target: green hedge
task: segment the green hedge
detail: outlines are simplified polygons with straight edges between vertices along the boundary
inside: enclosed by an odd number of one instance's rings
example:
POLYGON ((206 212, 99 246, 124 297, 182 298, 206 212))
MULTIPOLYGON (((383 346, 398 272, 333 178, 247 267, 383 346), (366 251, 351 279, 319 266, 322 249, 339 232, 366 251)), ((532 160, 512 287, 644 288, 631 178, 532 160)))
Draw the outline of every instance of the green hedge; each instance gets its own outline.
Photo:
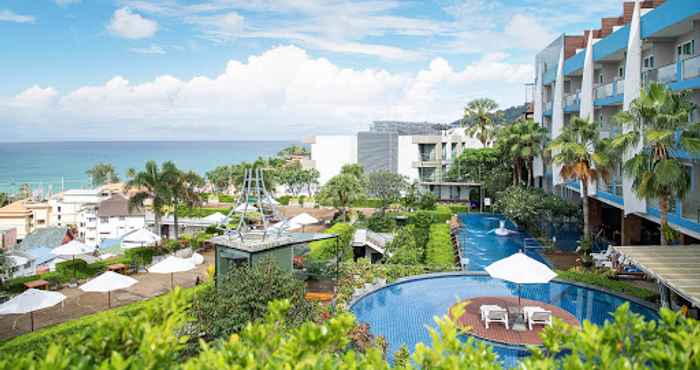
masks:
POLYGON ((277 198, 277 200, 280 204, 281 205, 288 206, 290 203, 290 199, 291 201, 292 197, 288 195, 284 195, 277 198))
POLYGON ((435 224, 430 226, 430 237, 426 249, 426 264, 445 267, 454 266, 454 252, 450 235, 450 227, 446 224, 435 224))
MULTIPOLYGON (((344 260, 351 259, 353 258, 353 253, 351 244, 354 234, 355 229, 352 225, 345 223, 337 223, 330 228, 324 231, 325 234, 337 234, 339 246, 344 260)), ((310 243, 310 258, 316 260, 323 261, 335 258, 336 252, 336 239, 329 239, 310 243)))
POLYGON ((416 218, 418 213, 430 215, 432 219, 432 223, 445 223, 450 220, 453 214, 449 209, 450 208, 440 208, 431 211, 427 210, 423 210, 415 212, 403 213, 404 215, 408 217, 408 224, 416 224, 416 218))
POLYGON ((639 298, 647 301, 654 302, 658 301, 658 293, 654 291, 639 287, 623 281, 613 280, 609 279, 609 274, 597 272, 583 271, 578 271, 572 269, 568 270, 557 270, 558 278, 569 281, 582 283, 597 286, 613 292, 619 293, 639 298))

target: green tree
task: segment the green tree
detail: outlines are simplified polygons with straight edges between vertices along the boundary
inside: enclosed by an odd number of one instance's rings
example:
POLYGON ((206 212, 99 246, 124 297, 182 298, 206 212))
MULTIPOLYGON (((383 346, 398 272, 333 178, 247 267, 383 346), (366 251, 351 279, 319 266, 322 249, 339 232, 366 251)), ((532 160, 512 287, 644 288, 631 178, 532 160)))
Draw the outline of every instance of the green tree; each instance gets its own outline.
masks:
POLYGON ((560 173, 561 177, 566 180, 575 180, 579 182, 581 194, 583 214, 583 226, 584 238, 591 238, 591 233, 589 219, 589 210, 588 187, 601 180, 609 181, 614 155, 610 139, 601 139, 599 126, 591 121, 574 117, 558 137, 553 140, 549 147, 553 154, 553 162, 562 166, 560 173))
POLYGON ((165 208, 169 204, 172 197, 171 188, 170 188, 172 173, 165 171, 166 164, 171 163, 166 166, 169 168, 174 166, 171 161, 163 164, 164 170, 160 169, 155 161, 151 160, 146 162, 144 170, 136 173, 134 177, 129 180, 126 185, 126 189, 137 191, 129 200, 129 205, 130 209, 137 207, 143 207, 146 200, 151 200, 151 208, 154 214, 154 221, 157 232, 160 236, 160 224, 165 208))
POLYGON ((307 156, 311 154, 309 149, 307 147, 299 145, 292 145, 279 151, 277 155, 278 157, 287 158, 294 156, 307 156))
POLYGON ((494 119, 497 114, 498 105, 494 100, 487 98, 481 98, 470 101, 464 109, 464 116, 462 120, 462 125, 467 127, 465 131, 466 135, 477 138, 485 148, 490 143, 494 136, 495 132, 495 128, 494 119))
POLYGON ((31 185, 27 183, 22 183, 24 184, 21 184, 19 189, 18 198, 21 199, 31 198, 33 194, 31 185))
POLYGON ((184 172, 178 169, 173 162, 168 161, 163 164, 162 171, 167 183, 169 191, 168 205, 172 206, 174 210, 173 212, 174 232, 175 239, 179 239, 179 231, 178 208, 184 204, 187 208, 191 209, 202 201, 198 188, 204 185, 204 179, 193 171, 188 171, 184 172))
POLYGON ((634 147, 642 149, 623 164, 623 171, 633 179, 632 188, 639 197, 658 199, 660 209, 661 245, 669 244, 668 236, 672 233, 668 223, 668 214, 671 202, 676 198, 683 199, 690 188, 690 177, 681 160, 680 153, 685 152, 693 154, 700 153, 700 123, 690 122, 689 117, 696 107, 691 101, 688 92, 674 93, 663 84, 651 83, 641 94, 639 98, 633 101, 628 111, 623 111, 616 115, 616 121, 631 130, 618 136, 612 144, 627 151, 634 147))
POLYGON ((97 187, 105 184, 109 184, 116 183, 120 181, 115 168, 112 164, 106 163, 97 163, 90 169, 85 172, 90 178, 92 187, 97 187))
POLYGON ((0 192, 0 207, 3 207, 9 203, 9 198, 6 192, 0 192))
POLYGON ((358 177, 347 173, 342 173, 330 179, 320 190, 318 197, 322 200, 330 203, 341 212, 341 216, 343 220, 347 220, 347 213, 348 209, 352 204, 365 198, 365 186, 358 177))
POLYGON ((388 263, 406 265, 417 265, 421 263, 422 251, 417 247, 414 235, 415 229, 415 225, 409 225, 400 229, 396 232, 392 241, 387 244, 385 249, 386 253, 384 258, 388 263))
POLYGON ((381 203, 380 213, 383 215, 388 206, 399 201, 401 197, 401 193, 407 188, 408 183, 405 177, 399 174, 387 171, 375 171, 368 176, 367 189, 368 194, 379 199, 381 203))
POLYGON ((513 177, 513 172, 509 163, 510 159, 500 148, 481 148, 477 149, 465 149, 449 168, 449 178, 461 181, 470 181, 482 183, 486 191, 492 194, 503 190, 511 184, 513 177))
POLYGON ((527 171, 527 185, 532 187, 534 180, 534 158, 543 154, 549 135, 548 130, 531 119, 529 120, 522 120, 501 128, 496 137, 496 144, 498 148, 510 158, 513 164, 513 185, 519 185, 523 178, 523 170, 527 171))

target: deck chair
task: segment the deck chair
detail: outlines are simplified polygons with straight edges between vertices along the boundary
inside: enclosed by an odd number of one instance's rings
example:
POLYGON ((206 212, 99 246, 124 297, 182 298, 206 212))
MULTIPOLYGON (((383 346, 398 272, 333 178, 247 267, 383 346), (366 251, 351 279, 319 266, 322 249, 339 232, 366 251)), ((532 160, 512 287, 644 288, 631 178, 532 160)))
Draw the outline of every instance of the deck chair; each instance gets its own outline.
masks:
POLYGON ((533 330, 533 325, 539 324, 540 325, 552 325, 552 315, 551 311, 543 310, 534 310, 529 312, 527 319, 529 330, 533 330))
POLYGON ((508 331, 509 327, 507 310, 501 309, 493 309, 487 311, 485 315, 485 326, 488 330, 489 326, 489 323, 503 323, 508 331))
POLYGON ((504 310, 503 308, 497 305, 481 305, 480 307, 481 321, 485 321, 486 319, 486 313, 491 310, 504 310))

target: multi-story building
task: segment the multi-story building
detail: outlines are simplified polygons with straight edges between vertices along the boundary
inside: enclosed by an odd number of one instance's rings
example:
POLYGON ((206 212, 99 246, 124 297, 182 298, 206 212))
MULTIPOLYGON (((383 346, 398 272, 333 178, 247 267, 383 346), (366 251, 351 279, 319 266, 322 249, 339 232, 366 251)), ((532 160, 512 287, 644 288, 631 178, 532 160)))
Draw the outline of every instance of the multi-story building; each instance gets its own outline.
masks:
POLYGON ((47 202, 42 202, 29 199, 23 199, 9 204, 4 207, 0 208, 0 228, 14 228, 16 232, 16 239, 21 240, 35 230, 49 226, 50 211, 51 209, 47 202))
POLYGON ((128 199, 121 194, 117 193, 93 206, 84 206, 80 215, 81 219, 78 225, 79 238, 83 240, 86 245, 93 246, 98 246, 106 239, 117 239, 132 231, 145 227, 145 213, 140 209, 129 209, 128 199))
POLYGON ((94 207, 103 200, 109 197, 110 193, 107 189, 96 188, 94 189, 73 189, 54 195, 49 201, 51 208, 51 218, 50 224, 54 226, 73 225, 79 225, 82 217, 81 213, 85 207, 94 207))
MULTIPOLYGON (((538 54, 535 61, 536 79, 534 91, 534 119, 550 130, 552 137, 556 137, 571 118, 576 116, 591 119, 598 123, 607 138, 615 135, 623 129, 613 124, 613 115, 627 108, 648 82, 655 81, 665 84, 674 91, 691 90, 692 101, 700 105, 700 0, 648 0, 637 3, 627 2, 623 3, 622 15, 602 19, 600 28, 584 32, 580 35, 562 35, 538 54)), ((591 224, 598 227, 612 242, 626 244, 654 244, 659 242, 659 212, 658 201, 654 199, 639 199, 632 190, 632 180, 623 174, 619 162, 609 183, 600 182, 589 188, 591 211, 591 224)), ((697 242, 700 238, 700 164, 696 158, 681 153, 692 180, 692 191, 682 200, 676 201, 669 217, 670 224, 682 233, 684 243, 697 242)), ((540 161, 536 173, 541 187, 567 195, 579 194, 580 184, 562 181, 557 165, 543 166, 540 161)), ((700 117, 697 111, 692 118, 697 121, 700 117)))
POLYGON ((311 146, 311 159, 304 162, 305 167, 318 169, 320 176, 320 183, 323 184, 338 173, 345 164, 361 164, 367 173, 381 170, 399 173, 413 182, 417 182, 424 190, 433 192, 442 200, 469 200, 470 190, 479 184, 452 179, 449 175, 450 164, 466 148, 479 148, 483 145, 476 139, 466 136, 463 128, 451 128, 437 124, 387 121, 378 121, 373 124, 369 131, 359 133, 355 135, 315 136, 304 141, 311 146))

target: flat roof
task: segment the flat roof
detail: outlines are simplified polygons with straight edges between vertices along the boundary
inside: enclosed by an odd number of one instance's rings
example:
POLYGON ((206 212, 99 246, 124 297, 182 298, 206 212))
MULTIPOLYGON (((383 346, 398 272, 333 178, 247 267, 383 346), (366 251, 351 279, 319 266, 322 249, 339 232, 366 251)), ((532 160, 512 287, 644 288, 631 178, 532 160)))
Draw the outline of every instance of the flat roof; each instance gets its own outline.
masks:
POLYGON ((696 307, 700 307, 700 245, 687 245, 685 246, 617 246, 612 248, 626 257, 635 265, 647 274, 652 276, 689 301, 696 307))
POLYGON ((258 234, 248 233, 242 241, 237 235, 225 236, 217 236, 209 239, 209 242, 216 245, 234 249, 254 254, 259 252, 299 244, 328 239, 336 238, 336 234, 308 233, 283 233, 280 235, 274 231, 270 231, 264 239, 262 233, 258 234))

